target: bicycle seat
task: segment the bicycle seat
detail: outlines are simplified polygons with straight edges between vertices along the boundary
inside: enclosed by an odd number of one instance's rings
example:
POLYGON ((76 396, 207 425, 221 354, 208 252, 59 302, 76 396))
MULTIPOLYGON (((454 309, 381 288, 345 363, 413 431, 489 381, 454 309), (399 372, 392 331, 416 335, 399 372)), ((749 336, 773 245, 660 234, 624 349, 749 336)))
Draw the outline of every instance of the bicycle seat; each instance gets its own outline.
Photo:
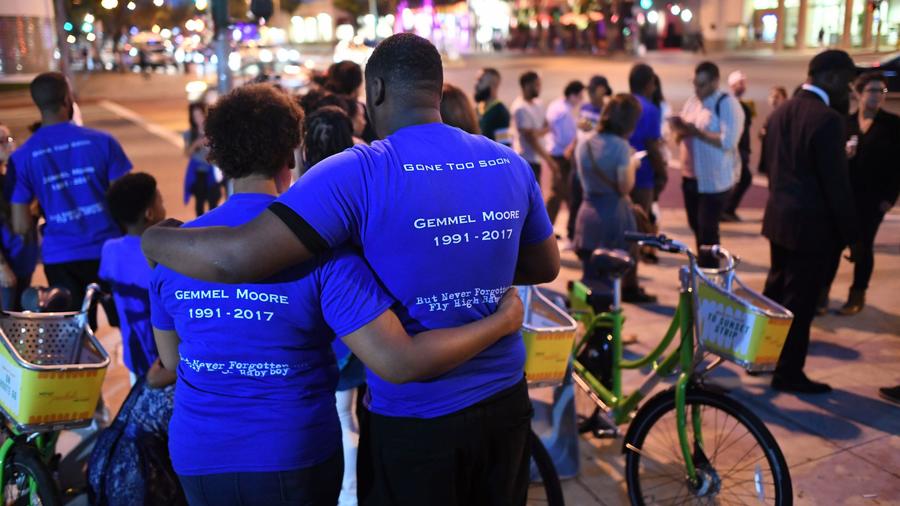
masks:
POLYGON ((626 252, 622 250, 610 250, 599 248, 592 253, 589 263, 590 269, 595 275, 606 276, 613 278, 621 278, 626 274, 634 267, 635 263, 634 259, 626 252))

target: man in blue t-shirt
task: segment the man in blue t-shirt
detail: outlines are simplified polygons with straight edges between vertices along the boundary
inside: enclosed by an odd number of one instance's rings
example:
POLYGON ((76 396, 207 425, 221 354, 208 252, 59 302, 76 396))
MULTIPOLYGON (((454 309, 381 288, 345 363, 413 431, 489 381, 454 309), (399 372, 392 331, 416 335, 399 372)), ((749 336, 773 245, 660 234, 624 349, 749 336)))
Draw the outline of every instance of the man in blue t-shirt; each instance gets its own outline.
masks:
MULTIPOLYGON (((78 126, 71 122, 73 111, 73 98, 65 77, 56 71, 38 75, 30 85, 31 97, 41 113, 41 127, 11 156, 9 170, 13 184, 10 199, 12 205, 13 229, 18 235, 27 235, 33 226, 29 205, 37 198, 47 221, 43 229, 42 258, 49 285, 67 288, 72 294, 73 310, 79 306, 88 284, 98 281, 99 261, 103 244, 109 239, 121 236, 122 232, 111 217, 105 201, 105 194, 111 182, 129 172, 132 166, 118 142, 106 133, 78 126)), ((107 307, 107 315, 115 323, 114 311, 107 307)), ((91 324, 96 329, 96 318, 92 313, 91 324)))
MULTIPOLYGON (((537 184, 528 164, 503 145, 442 125, 439 109, 443 76, 440 54, 428 41, 411 34, 396 34, 377 46, 366 66, 366 96, 369 114, 382 141, 353 148, 321 162, 258 217, 241 226, 181 229, 153 227, 144 234, 144 255, 176 271, 210 281, 241 283, 265 278, 285 268, 342 245, 356 245, 387 290, 398 302, 395 311, 409 334, 466 324, 490 314, 509 285, 549 282, 559 273, 559 253, 537 184)), ((372 504, 523 504, 527 494, 529 461, 527 447, 531 409, 523 374, 524 349, 520 334, 509 335, 450 372, 426 382, 392 385, 368 371, 370 421, 360 446, 360 496, 372 504)))
POLYGON ((165 208, 155 179, 147 173, 131 173, 117 180, 110 186, 107 197, 111 214, 126 232, 124 236, 106 241, 103 247, 99 270, 99 277, 110 284, 118 313, 121 331, 124 363, 132 375, 132 382, 147 373, 158 357, 150 320, 149 290, 151 270, 140 249, 140 236, 147 228, 165 219, 165 208))

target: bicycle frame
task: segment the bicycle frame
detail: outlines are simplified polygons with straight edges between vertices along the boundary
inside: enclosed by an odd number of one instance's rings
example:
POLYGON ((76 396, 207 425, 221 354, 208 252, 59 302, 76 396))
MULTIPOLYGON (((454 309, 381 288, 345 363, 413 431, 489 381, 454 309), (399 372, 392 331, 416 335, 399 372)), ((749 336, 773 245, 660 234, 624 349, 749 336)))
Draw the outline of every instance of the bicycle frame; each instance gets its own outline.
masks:
MULTIPOLYGON (((688 435, 688 415, 686 407, 687 388, 695 374, 695 369, 703 354, 695 343, 695 332, 699 332, 696 316, 697 299, 696 258, 690 251, 686 250, 689 259, 688 274, 681 277, 679 300, 675 314, 663 338, 657 346, 644 357, 634 360, 625 360, 623 356, 622 331, 625 318, 616 295, 612 311, 596 314, 590 309, 576 311, 573 317, 586 324, 586 332, 573 350, 573 355, 598 332, 605 333, 611 341, 612 353, 611 390, 574 358, 574 380, 597 404, 606 408, 616 425, 628 422, 640 403, 659 383, 663 377, 678 373, 678 378, 675 384, 676 416, 680 448, 686 465, 686 474, 693 485, 699 482, 693 456, 693 447, 688 435), (622 369, 638 369, 651 364, 653 368, 652 373, 637 390, 626 396, 622 392, 622 369), (681 340, 668 356, 664 356, 678 334, 681 340)), ((695 439, 692 444, 703 447, 702 428, 699 407, 693 407, 691 414, 691 421, 695 439)), ((575 290, 584 293, 590 292, 587 288, 576 281, 575 290)), ((621 280, 614 280, 614 293, 619 294, 621 280)))

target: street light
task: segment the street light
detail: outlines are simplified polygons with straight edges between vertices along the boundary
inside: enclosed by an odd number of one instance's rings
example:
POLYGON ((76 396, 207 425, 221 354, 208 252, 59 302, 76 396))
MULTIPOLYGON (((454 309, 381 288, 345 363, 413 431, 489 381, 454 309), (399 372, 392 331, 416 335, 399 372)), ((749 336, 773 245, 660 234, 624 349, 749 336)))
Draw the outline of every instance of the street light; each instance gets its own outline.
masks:
POLYGON ((64 30, 68 32, 72 31, 73 27, 73 25, 71 22, 67 21, 66 21, 63 26, 64 30))
POLYGON ((153 0, 153 4, 157 7, 162 7, 164 4, 164 0, 153 0))
POLYGON ((195 0, 195 8, 198 10, 202 11, 207 9, 208 7, 208 0, 195 0))
POLYGON ((689 9, 685 9, 681 11, 681 18, 685 23, 689 23, 692 19, 693 18, 693 14, 691 10, 689 9))
POLYGON ((135 2, 131 1, 126 5, 126 8, 131 11, 135 10, 136 9, 136 5, 135 2))
POLYGON ((115 9, 118 5, 118 0, 102 0, 101 2, 101 6, 105 9, 110 10, 115 9))
POLYGON ((84 16, 84 22, 87 23, 93 23, 95 19, 95 17, 90 13, 89 13, 84 16))

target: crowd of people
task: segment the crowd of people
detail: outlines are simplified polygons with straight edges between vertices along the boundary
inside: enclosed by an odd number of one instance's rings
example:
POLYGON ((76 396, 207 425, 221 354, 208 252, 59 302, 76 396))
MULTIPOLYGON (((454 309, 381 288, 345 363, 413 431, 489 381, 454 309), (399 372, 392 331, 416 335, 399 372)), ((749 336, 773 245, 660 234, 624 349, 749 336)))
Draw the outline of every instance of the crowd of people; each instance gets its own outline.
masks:
MULTIPOLYGON (((628 92, 616 93, 602 74, 571 83, 544 109, 541 77, 532 70, 519 75, 520 96, 507 108, 499 98, 501 72, 489 67, 479 72, 473 96, 443 80, 441 57, 431 42, 403 33, 379 43, 364 70, 351 61, 334 64, 318 86, 299 98, 268 84, 247 84, 207 105, 191 104, 186 144, 185 202, 193 197, 198 218, 184 225, 169 220, 155 178, 136 171, 112 136, 72 123, 74 101, 66 79, 59 73, 40 74, 31 84, 31 95, 41 114, 41 126, 18 150, 6 126, 0 125, 4 196, 0 284, 4 310, 15 310, 38 261, 38 217, 42 217, 40 252, 49 285, 68 288, 77 302, 89 283, 99 282, 114 295, 106 314, 121 329, 123 357, 135 388, 163 389, 171 420, 156 430, 169 447, 168 460, 189 504, 433 504, 524 504, 527 495, 531 406, 523 373, 522 304, 511 285, 550 283, 560 270, 560 249, 573 251, 584 263, 584 280, 605 281, 587 265, 596 248, 621 249, 650 264, 658 259, 624 240, 626 231, 660 231, 659 201, 673 166, 680 166, 685 210, 704 268, 718 268, 718 260, 700 247, 720 243, 720 223, 741 220, 736 211, 752 180, 749 128, 756 114, 743 72, 731 73, 723 90, 718 65, 707 61, 695 66, 692 95, 677 115, 665 102, 660 78, 649 64, 637 63, 628 74, 628 92), (555 236, 554 225, 564 205, 570 211, 563 238, 555 236)), ((855 273, 844 315, 860 312, 873 268, 874 234, 900 192, 900 176, 887 163, 897 146, 900 118, 883 110, 885 78, 867 73, 854 82, 859 110, 849 115, 847 85, 856 75, 847 53, 828 50, 812 59, 807 80, 790 99, 783 88, 772 89, 773 112, 761 129, 761 170, 771 181, 762 234, 771 242, 771 266, 764 293, 796 314, 771 386, 794 393, 825 393, 830 387, 807 378, 803 371, 812 318, 827 295, 845 247, 850 246, 855 273)), ((623 300, 643 304, 657 301, 641 287, 635 268, 623 283, 623 300)), ((881 392, 896 401, 897 388, 881 392)))

